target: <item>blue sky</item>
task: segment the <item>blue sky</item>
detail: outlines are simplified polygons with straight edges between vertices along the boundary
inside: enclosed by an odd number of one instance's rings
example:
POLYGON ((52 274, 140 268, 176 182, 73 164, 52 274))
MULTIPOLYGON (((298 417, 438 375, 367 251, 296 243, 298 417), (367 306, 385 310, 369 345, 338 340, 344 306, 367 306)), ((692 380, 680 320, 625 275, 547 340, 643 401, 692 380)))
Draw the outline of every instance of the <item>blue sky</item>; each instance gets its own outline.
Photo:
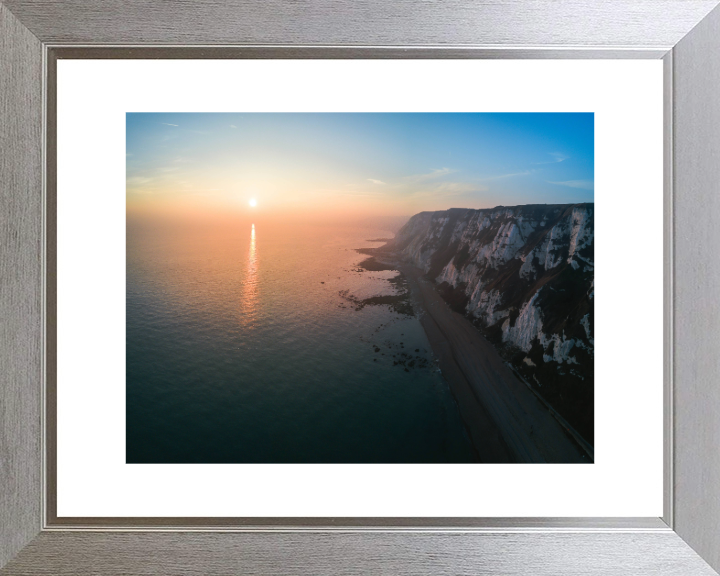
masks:
POLYGON ((592 113, 514 113, 350 114, 128 113, 127 118, 127 189, 129 205, 208 205, 246 211, 249 199, 256 198, 257 210, 280 212, 348 210, 405 214, 456 207, 478 208, 520 204, 593 202, 594 196, 594 118, 592 113))

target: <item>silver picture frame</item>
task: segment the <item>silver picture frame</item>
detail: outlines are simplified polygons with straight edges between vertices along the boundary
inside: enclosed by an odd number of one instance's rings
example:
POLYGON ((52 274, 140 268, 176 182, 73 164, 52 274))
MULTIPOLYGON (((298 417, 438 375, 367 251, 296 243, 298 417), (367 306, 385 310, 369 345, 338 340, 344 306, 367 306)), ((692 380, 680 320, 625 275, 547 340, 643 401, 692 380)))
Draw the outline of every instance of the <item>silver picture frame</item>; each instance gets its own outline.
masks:
POLYGON ((720 569, 720 391, 715 381, 719 373, 720 267, 715 260, 720 233, 714 217, 720 207, 720 0, 616 0, 612 2, 489 0, 425 3, 398 1, 284 3, 280 1, 234 0, 176 3, 159 0, 0 0, 0 574, 393 574, 496 574, 711 575, 720 569), (664 358, 665 421, 664 512, 661 518, 195 518, 58 518, 54 499, 54 450, 55 416, 53 383, 54 311, 54 64, 63 58, 662 58, 665 74, 664 358))

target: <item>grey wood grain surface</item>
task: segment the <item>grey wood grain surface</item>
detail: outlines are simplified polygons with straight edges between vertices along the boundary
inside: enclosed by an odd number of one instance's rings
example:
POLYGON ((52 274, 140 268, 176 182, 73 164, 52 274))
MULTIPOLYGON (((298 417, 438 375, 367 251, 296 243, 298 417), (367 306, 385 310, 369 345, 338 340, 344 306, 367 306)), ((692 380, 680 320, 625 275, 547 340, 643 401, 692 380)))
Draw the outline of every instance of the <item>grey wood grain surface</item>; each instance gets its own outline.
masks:
POLYGON ((671 50, 663 58, 663 165, 664 169, 663 180, 663 276, 664 280, 663 293, 663 357, 664 361, 663 372, 663 500, 663 519, 670 528, 674 525, 674 392, 675 387, 673 358, 674 350, 674 214, 673 163, 674 159, 673 140, 673 54, 671 50))
POLYGON ((443 1, 385 0, 284 1, 280 0, 184 0, 162 1, 132 0, 5 0, 7 5, 30 30, 44 42, 137 44, 150 43, 200 44, 339 44, 374 45, 494 45, 551 46, 575 45, 590 46, 673 46, 717 3, 712 0, 577 0, 570 2, 551 0, 500 0, 486 1, 450 0, 443 1))
POLYGON ((399 518, 385 517, 264 517, 225 517, 219 518, 197 517, 188 518, 118 517, 51 517, 48 509, 47 527, 53 529, 114 529, 141 528, 161 530, 250 531, 256 530, 305 531, 346 531, 350 530, 365 531, 411 531, 422 532, 473 531, 477 532, 512 531, 601 531, 606 530, 667 531, 670 527, 660 518, 648 517, 533 517, 476 518, 408 517, 399 518))
POLYGON ((674 96, 675 134, 675 288, 676 323, 675 376, 676 386, 675 409, 675 527, 679 535, 698 551, 716 570, 720 570, 720 384, 720 261, 718 254, 720 237, 720 10, 716 9, 674 48, 675 86, 674 96))
POLYGON ((41 91, 42 64, 40 42, 0 4, 0 155, 0 567, 37 534, 41 526, 40 510, 41 494, 40 476, 41 282, 41 91))
POLYGON ((668 53, 667 47, 625 48, 608 48, 587 47, 583 48, 535 47, 504 49, 496 47, 473 46, 469 47, 422 47, 316 46, 255 46, 233 45, 201 46, 185 45, 109 46, 95 45, 91 46, 59 45, 52 44, 49 53, 58 59, 266 59, 274 58, 285 59, 498 59, 659 59, 668 53))
POLYGON ((172 533, 44 532, 0 572, 4 576, 75 576, 88 574, 191 575, 261 574, 265 576, 280 575, 426 575, 510 575, 557 576, 563 575, 710 576, 715 572, 673 533, 511 534, 415 534, 401 533, 329 534, 266 533, 244 534, 212 533, 172 533))

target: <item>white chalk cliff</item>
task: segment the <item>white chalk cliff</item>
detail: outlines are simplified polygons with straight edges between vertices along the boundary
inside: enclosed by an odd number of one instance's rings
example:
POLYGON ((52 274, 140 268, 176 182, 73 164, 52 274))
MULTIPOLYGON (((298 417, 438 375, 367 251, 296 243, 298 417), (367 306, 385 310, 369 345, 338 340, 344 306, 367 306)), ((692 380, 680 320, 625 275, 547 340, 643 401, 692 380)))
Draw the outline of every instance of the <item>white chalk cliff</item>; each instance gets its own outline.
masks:
POLYGON ((530 205, 477 210, 463 209, 421 213, 412 217, 395 238, 392 247, 402 258, 425 270, 428 277, 435 281, 448 302, 457 310, 466 314, 525 378, 550 396, 558 396, 557 405, 565 402, 587 404, 592 398, 594 350, 593 326, 594 266, 594 204, 588 203, 569 205, 530 205))

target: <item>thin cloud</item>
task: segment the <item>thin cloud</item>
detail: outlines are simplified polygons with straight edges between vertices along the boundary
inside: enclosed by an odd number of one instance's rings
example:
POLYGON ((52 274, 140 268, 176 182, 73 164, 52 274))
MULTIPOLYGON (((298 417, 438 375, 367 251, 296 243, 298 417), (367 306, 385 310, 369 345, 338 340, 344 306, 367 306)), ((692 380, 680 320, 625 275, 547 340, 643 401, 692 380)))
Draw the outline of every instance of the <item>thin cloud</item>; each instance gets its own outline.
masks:
POLYGON ((561 181, 553 182, 549 181, 549 183, 574 188, 589 190, 594 190, 594 182, 589 180, 572 180, 568 181, 561 181))
POLYGON ((133 176, 126 179, 126 189, 129 194, 142 195, 153 194, 157 192, 157 179, 153 177, 137 176, 133 176))
POLYGON ((161 124, 169 126, 178 127, 180 126, 176 124, 165 123, 161 123, 161 124))
POLYGON ((484 184, 477 182, 447 180, 445 177, 458 171, 444 166, 426 173, 412 175, 403 177, 396 181, 388 183, 375 179, 370 178, 366 180, 376 186, 382 185, 383 194, 395 195, 399 194, 404 197, 421 198, 438 195, 449 196, 464 195, 487 191, 488 187, 484 184))
POLYGON ((128 187, 140 186, 148 184, 154 182, 155 179, 151 177, 136 176, 127 178, 127 183, 128 187))
POLYGON ((456 171, 448 168, 442 168, 440 169, 435 169, 428 173, 421 174, 404 177, 403 182, 416 184, 444 176, 451 173, 456 171))
POLYGON ((552 152, 548 154, 554 158, 550 161, 540 162, 536 162, 532 164, 539 165, 558 163, 562 162, 570 158, 570 157, 564 154, 557 152, 552 152))
POLYGON ((534 170, 525 170, 525 171, 503 174, 482 178, 482 180, 494 180, 513 177, 516 176, 521 176, 533 174, 534 170))
POLYGON ((344 185, 345 190, 329 189, 322 190, 323 194, 329 192, 346 196, 380 198, 379 197, 396 199, 405 198, 421 199, 437 196, 460 196, 487 191, 488 187, 484 183, 453 180, 447 180, 447 176, 456 172, 456 170, 445 167, 423 173, 406 176, 388 182, 372 178, 364 179, 371 185, 353 184, 348 183, 344 185))
POLYGON ((329 189, 318 189, 316 193, 323 195, 335 195, 355 197, 366 197, 379 198, 384 196, 384 194, 380 192, 375 192, 364 190, 339 190, 335 188, 331 188, 329 189))
POLYGON ((236 129, 237 127, 238 126, 232 125, 230 125, 231 128, 236 129))
POLYGON ((424 189, 413 192, 411 196, 415 198, 430 197, 439 195, 448 196, 460 196, 475 193, 489 191, 488 187, 482 184, 467 182, 444 182, 434 184, 424 189))

